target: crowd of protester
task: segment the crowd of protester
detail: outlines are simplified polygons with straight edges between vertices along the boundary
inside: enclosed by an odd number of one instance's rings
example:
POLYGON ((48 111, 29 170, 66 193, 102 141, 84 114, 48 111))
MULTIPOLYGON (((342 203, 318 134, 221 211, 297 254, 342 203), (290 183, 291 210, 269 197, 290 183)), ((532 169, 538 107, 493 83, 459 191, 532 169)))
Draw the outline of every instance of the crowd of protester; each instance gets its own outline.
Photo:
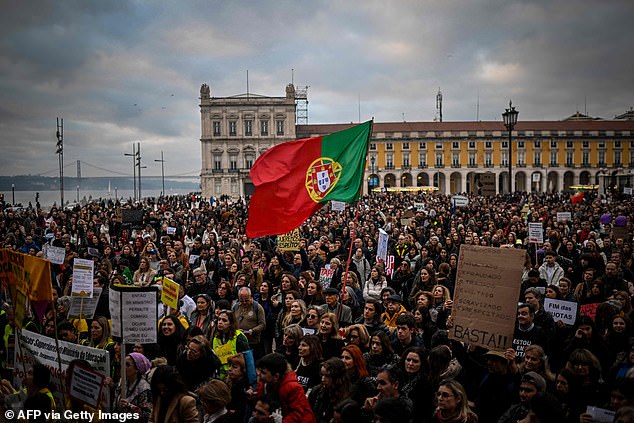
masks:
MULTIPOLYGON (((5 208, 0 214, 1 247, 40 257, 49 246, 66 248, 64 264, 52 264, 53 300, 41 321, 31 309, 21 326, 30 331, 108 351, 112 369, 105 382, 112 402, 99 408, 136 413, 139 422, 413 422, 575 422, 590 423, 599 419, 592 409, 615 411, 614 422, 634 422, 634 336, 632 321, 634 256, 632 244, 633 201, 586 193, 582 202, 572 205, 568 194, 516 194, 512 196, 470 197, 468 205, 454 209, 448 196, 426 193, 374 193, 340 212, 324 207, 300 227, 300 244, 293 250, 279 250, 275 236, 249 240, 245 233, 249 201, 222 198, 206 202, 194 196, 149 199, 141 203, 93 202, 73 209, 5 208), (465 244, 525 250, 513 346, 505 351, 488 350, 449 339, 459 251, 465 244), (161 286, 164 276, 180 284, 178 308, 168 308, 157 300, 158 343, 125 345, 125 358, 111 334, 108 292, 111 285, 161 286), (93 319, 69 318, 74 258, 92 259, 95 264, 94 285, 103 288, 93 319), (571 327, 544 310, 544 298, 576 302, 578 315, 571 327), (544 243, 529 243, 528 222, 542 223, 544 243), (387 263, 376 255, 380 229, 389 235, 387 263), (560 212, 570 212, 570 219, 556 219, 560 212), (587 304, 593 305, 591 314, 579 312, 587 304), (128 383, 121 387, 122 368, 128 383)), ((54 408, 49 369, 36 363, 27 373, 23 391, 14 389, 10 355, 16 332, 13 305, 5 302, 0 319, 0 370, 3 376, 0 391, 4 406, 54 408)), ((70 401, 61 408, 86 408, 70 401)))

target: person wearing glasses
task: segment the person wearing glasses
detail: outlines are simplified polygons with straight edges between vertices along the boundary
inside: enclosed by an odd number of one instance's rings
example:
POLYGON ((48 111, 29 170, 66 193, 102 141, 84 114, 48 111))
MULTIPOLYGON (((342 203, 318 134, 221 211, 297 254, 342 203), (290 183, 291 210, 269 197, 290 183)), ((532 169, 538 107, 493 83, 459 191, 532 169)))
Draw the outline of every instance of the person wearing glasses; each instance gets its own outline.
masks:
POLYGON ((312 305, 307 308, 306 315, 304 319, 299 323, 305 335, 313 335, 318 333, 320 324, 321 310, 320 306, 312 305))
POLYGON ((432 419, 433 423, 449 422, 456 423, 478 423, 478 416, 469 408, 468 399, 465 390, 459 382, 450 379, 441 382, 437 392, 437 407, 432 419))

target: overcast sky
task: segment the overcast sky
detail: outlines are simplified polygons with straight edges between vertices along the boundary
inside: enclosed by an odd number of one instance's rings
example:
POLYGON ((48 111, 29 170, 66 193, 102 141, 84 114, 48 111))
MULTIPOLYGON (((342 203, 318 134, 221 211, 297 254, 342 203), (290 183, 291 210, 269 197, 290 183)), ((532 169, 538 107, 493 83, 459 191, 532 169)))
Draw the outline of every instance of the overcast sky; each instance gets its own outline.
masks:
MULTIPOLYGON (((0 25, 0 174, 58 174, 55 147, 56 116, 65 119, 65 164, 81 159, 84 176, 108 175, 92 166, 103 167, 122 174, 132 174, 132 160, 122 154, 132 152, 132 141, 141 140, 145 175, 160 175, 160 150, 165 151, 166 175, 196 175, 201 168, 199 94, 200 84, 209 83, 213 97, 246 93, 246 70, 251 93, 281 97, 293 74, 296 86, 309 86, 309 123, 338 123, 358 121, 360 107, 362 121, 374 116, 376 121, 432 121, 435 116, 435 97, 439 87, 444 95, 443 121, 476 121, 479 97, 479 120, 499 120, 511 97, 521 120, 560 120, 578 111, 610 119, 634 106, 633 0, 566 0, 548 1, 474 0, 254 1, 228 0, 168 1, 3 1, 0 25)), ((65 175, 74 175, 76 169, 67 167, 65 175)))

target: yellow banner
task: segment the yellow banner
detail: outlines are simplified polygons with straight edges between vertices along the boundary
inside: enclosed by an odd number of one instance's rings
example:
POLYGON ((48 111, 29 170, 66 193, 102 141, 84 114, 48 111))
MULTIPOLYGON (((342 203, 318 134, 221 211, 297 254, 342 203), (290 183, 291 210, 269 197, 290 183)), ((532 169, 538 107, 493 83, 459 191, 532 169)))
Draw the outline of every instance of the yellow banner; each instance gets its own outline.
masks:
POLYGON ((163 277, 162 284, 161 300, 164 304, 176 310, 178 303, 180 285, 168 278, 163 277))
MULTIPOLYGON (((51 278, 50 261, 20 253, 7 249, 0 249, 0 279, 3 285, 9 288, 13 296, 15 295, 16 289, 28 293, 28 298, 32 301, 52 301, 52 283, 51 278)), ((15 297, 11 298, 15 302, 15 297)))

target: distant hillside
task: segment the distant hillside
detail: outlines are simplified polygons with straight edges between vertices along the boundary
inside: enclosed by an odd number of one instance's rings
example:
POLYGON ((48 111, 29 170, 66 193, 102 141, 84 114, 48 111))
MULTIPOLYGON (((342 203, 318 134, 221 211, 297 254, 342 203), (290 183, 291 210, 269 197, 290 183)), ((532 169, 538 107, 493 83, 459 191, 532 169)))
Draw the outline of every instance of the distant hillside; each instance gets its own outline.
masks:
MULTIPOLYGON (((13 183, 16 191, 50 191, 59 190, 59 178, 30 175, 20 175, 16 176, 0 176, 0 191, 11 191, 13 183)), ((129 177, 89 177, 78 179, 74 177, 64 177, 64 183, 65 189, 73 189, 77 186, 80 186, 82 190, 107 190, 110 183, 111 188, 117 187, 121 190, 132 190, 134 185, 133 178, 129 177)), ((177 190, 187 192, 200 190, 200 185, 199 178, 189 177, 165 177, 165 190, 177 190)), ((142 177, 142 185, 143 189, 152 190, 162 190, 162 181, 161 177, 155 177, 142 177)))

